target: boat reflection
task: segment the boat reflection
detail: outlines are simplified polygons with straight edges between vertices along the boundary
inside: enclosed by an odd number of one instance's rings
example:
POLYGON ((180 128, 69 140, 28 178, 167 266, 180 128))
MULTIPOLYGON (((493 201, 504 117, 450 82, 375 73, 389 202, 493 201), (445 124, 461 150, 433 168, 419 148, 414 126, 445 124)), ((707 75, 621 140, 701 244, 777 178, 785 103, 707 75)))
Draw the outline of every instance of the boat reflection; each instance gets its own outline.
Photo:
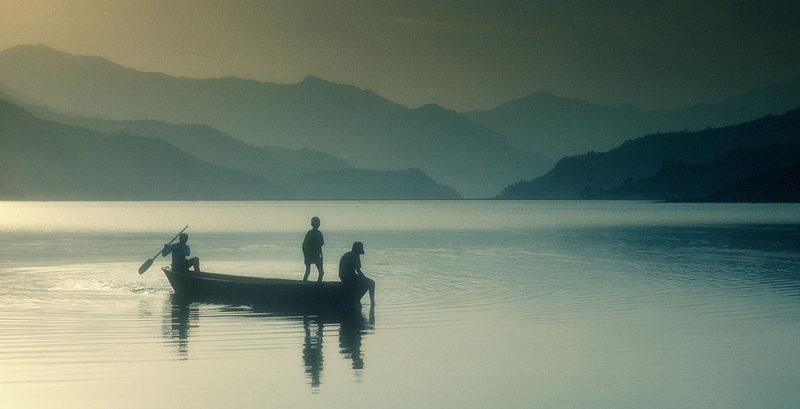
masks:
MULTIPOLYGON (((318 388, 321 384, 324 367, 324 348, 326 332, 338 328, 338 347, 341 357, 352 362, 352 369, 358 372, 364 368, 364 357, 361 348, 364 336, 375 328, 375 308, 370 308, 367 316, 359 309, 311 312, 307 311, 275 310, 274 307, 251 306, 250 313, 240 316, 265 320, 275 319, 302 322, 303 332, 302 362, 312 388, 318 388)), ((164 335, 169 344, 176 346, 179 359, 189 360, 189 340, 193 333, 199 330, 200 310, 200 303, 192 299, 172 294, 168 305, 170 314, 165 314, 164 335)), ((240 306, 228 306, 220 305, 221 308, 234 308, 241 314, 240 306)))

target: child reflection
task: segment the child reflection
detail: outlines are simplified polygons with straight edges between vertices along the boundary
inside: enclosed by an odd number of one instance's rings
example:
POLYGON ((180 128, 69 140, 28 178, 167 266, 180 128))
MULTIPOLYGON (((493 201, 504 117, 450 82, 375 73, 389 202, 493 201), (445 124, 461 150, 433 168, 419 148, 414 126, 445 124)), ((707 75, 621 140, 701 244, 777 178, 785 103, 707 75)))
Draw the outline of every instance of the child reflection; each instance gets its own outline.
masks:
POLYGON ((354 314, 344 317, 340 323, 339 338, 339 345, 341 354, 352 361, 352 368, 355 370, 360 370, 364 368, 364 357, 361 351, 362 339, 368 329, 372 328, 374 324, 374 308, 370 308, 369 317, 369 321, 366 321, 361 313, 354 314))
MULTIPOLYGON (((321 384, 324 365, 324 356, 323 352, 325 325, 339 325, 339 350, 342 356, 352 362, 352 368, 358 372, 364 368, 364 356, 361 349, 364 337, 374 326, 375 321, 374 308, 370 308, 368 319, 359 310, 328 315, 301 316, 305 333, 302 351, 303 364, 311 387, 318 388, 321 384)), ((165 314, 163 332, 168 344, 177 346, 178 357, 183 360, 189 360, 189 339, 198 329, 200 314, 197 304, 173 294, 168 305, 170 314, 165 314)), ((297 319, 295 315, 288 315, 256 307, 252 311, 253 315, 243 314, 239 317, 251 317, 255 319, 297 319), (270 314, 266 318, 264 314, 270 314)), ((247 320, 243 320, 240 325, 248 325, 247 320)))
POLYGON ((303 319, 305 334, 303 350, 303 359, 306 369, 306 373, 309 377, 311 386, 315 388, 320 386, 321 382, 321 374, 323 366, 323 334, 324 326, 322 322, 318 320, 316 324, 316 331, 312 334, 311 325, 311 318, 304 316, 303 319))
POLYGON ((303 320, 305 335, 303 349, 303 361, 312 389, 321 386, 321 375, 324 368, 323 342, 325 325, 339 325, 339 350, 343 357, 352 361, 352 369, 357 370, 364 369, 364 358, 361 348, 364 335, 373 328, 375 319, 374 308, 370 308, 368 320, 359 310, 331 316, 304 316, 303 320))

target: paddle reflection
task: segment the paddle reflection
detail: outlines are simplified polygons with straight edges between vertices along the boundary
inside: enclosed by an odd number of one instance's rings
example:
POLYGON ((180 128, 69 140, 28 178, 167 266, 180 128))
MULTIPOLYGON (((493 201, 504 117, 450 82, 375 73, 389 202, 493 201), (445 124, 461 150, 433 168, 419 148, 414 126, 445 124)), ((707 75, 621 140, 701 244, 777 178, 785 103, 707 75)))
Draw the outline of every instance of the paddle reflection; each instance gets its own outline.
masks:
MULTIPOLYGON (((251 306, 251 310, 243 314, 240 306, 221 306, 223 310, 230 308, 234 309, 243 317, 266 320, 300 321, 304 332, 302 350, 302 362, 311 387, 316 389, 321 385, 325 359, 323 346, 326 340, 326 333, 338 329, 338 345, 340 356, 352 362, 352 369, 358 372, 365 367, 364 355, 361 348, 364 337, 374 329, 375 317, 374 309, 370 308, 367 316, 360 310, 336 311, 326 311, 311 313, 300 313, 257 306, 251 306)), ((173 294, 170 298, 169 314, 165 314, 164 335, 168 343, 175 346, 179 359, 189 360, 189 338, 200 330, 200 303, 173 294)))

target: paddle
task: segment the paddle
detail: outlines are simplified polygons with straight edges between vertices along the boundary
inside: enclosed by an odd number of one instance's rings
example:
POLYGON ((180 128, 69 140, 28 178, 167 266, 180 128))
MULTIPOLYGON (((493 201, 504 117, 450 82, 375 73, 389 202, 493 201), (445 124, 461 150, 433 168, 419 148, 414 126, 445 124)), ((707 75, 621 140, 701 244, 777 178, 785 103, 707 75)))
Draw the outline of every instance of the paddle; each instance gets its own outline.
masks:
MULTIPOLYGON (((139 275, 143 274, 152 264, 154 260, 158 255, 162 253, 163 250, 156 253, 156 254, 153 258, 146 260, 140 267, 138 271, 139 275)), ((186 225, 167 245, 168 245, 175 241, 180 235, 182 233, 190 226, 186 225)))

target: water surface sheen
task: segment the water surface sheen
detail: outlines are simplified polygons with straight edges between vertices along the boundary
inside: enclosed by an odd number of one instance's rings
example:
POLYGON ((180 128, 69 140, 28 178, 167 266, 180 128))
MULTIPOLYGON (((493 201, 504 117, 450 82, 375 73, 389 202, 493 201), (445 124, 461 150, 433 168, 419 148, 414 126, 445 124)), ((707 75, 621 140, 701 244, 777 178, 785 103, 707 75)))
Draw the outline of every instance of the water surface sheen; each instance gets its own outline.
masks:
POLYGON ((221 407, 436 408, 578 408, 795 408, 800 399, 796 381, 800 375, 800 206, 792 205, 667 204, 630 202, 441 202, 0 202, 0 408, 217 408, 221 407), (378 283, 377 306, 352 314, 298 315, 245 305, 198 303, 177 298, 158 267, 169 262, 161 258, 141 277, 135 271, 184 225, 189 224, 190 245, 207 271, 267 277, 301 278, 303 269, 300 243, 313 215, 323 218, 326 280, 335 280, 338 259, 356 239, 365 242, 364 272, 378 283))

